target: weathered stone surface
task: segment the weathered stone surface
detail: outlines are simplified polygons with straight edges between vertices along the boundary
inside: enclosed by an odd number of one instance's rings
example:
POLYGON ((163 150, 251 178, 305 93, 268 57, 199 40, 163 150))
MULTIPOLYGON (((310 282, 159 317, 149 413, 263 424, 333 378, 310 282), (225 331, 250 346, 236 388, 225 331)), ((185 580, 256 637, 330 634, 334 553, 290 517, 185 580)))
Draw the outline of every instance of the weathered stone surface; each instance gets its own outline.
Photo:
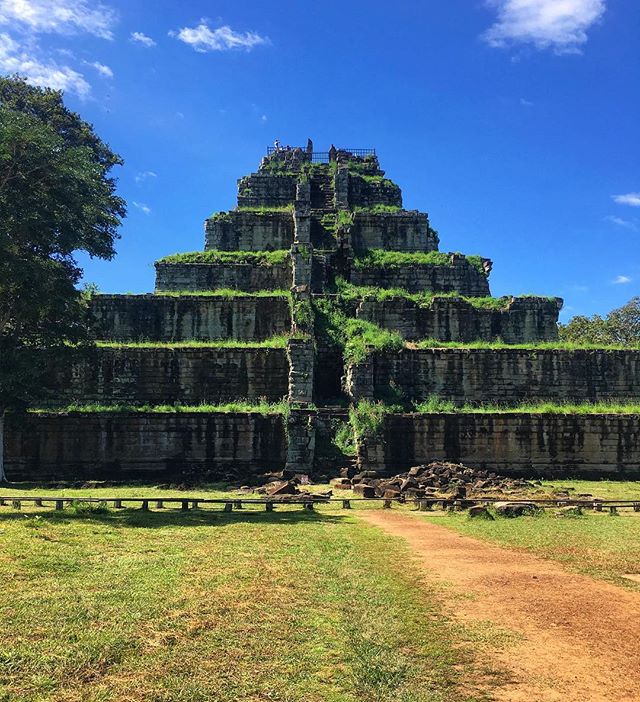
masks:
POLYGON ((296 185, 298 179, 296 175, 276 175, 268 173, 253 173, 238 180, 238 196, 237 201, 239 207, 279 207, 293 203, 296 198, 296 185))
POLYGON ((224 263, 209 264, 195 263, 155 263, 156 281, 155 288, 156 292, 206 291, 223 288, 249 292, 256 292, 262 290, 288 290, 292 283, 291 265, 288 260, 285 264, 263 265, 224 263))
POLYGON ((400 188, 394 183, 388 180, 379 177, 374 180, 367 179, 355 174, 349 174, 349 189, 348 200, 350 207, 372 207, 376 205, 382 205, 396 207, 402 207, 402 194, 400 188))
POLYGON ((188 476, 201 480, 240 479, 264 469, 279 470, 285 465, 286 441, 282 417, 278 415, 263 416, 257 413, 117 413, 74 413, 66 415, 29 415, 14 419, 7 433, 5 449, 6 472, 12 480, 87 480, 107 478, 111 480, 162 479, 176 481, 188 476))
POLYGON ((158 347, 144 348, 107 348, 103 347, 80 352, 69 352, 69 362, 60 364, 51 371, 56 377, 57 399, 77 402, 173 404, 194 404, 223 402, 241 398, 252 400, 262 398, 276 402, 287 396, 289 366, 285 348, 216 348, 196 347, 174 348, 158 347))
POLYGON ((364 441, 359 448, 359 463, 362 468, 377 470, 381 474, 392 474, 421 463, 443 460, 491 470, 509 476, 558 478, 564 477, 640 479, 640 415, 592 414, 457 413, 453 414, 387 414, 380 437, 364 441))
POLYGON ((436 348, 432 349, 407 349, 394 353, 373 353, 363 362, 347 369, 347 390, 354 400, 388 397, 392 389, 408 401, 423 401, 434 395, 457 404, 482 403, 514 404, 524 401, 546 400, 588 402, 637 400, 640 395, 640 351, 627 350, 585 349, 570 350, 501 348, 497 349, 436 348))
POLYGON ((283 296, 263 297, 237 296, 229 297, 207 296, 119 295, 98 295, 92 299, 91 311, 95 319, 96 336, 100 339, 119 341, 137 341, 142 340, 165 341, 213 340, 218 339, 262 340, 270 337, 289 333, 291 324, 290 317, 289 301, 283 296))
POLYGON ((438 247, 438 240, 436 234, 429 228, 428 214, 415 211, 405 211, 385 213, 373 213, 360 211, 354 214, 353 223, 350 228, 351 244, 354 250, 379 249, 413 252, 421 252, 436 251, 438 247))
POLYGON ((351 268, 350 281, 354 285, 378 287, 386 289, 401 288, 413 293, 418 292, 456 292, 467 297, 484 297, 490 294, 488 277, 463 257, 454 257, 454 263, 448 266, 440 265, 395 265, 391 267, 379 267, 351 268))
POLYGON ((476 505, 468 508, 468 516, 471 518, 490 520, 494 520, 493 516, 485 506, 480 505, 476 505))
POLYGON ((356 310, 357 316, 387 329, 399 331, 405 339, 414 340, 430 338, 446 341, 500 340, 511 344, 542 340, 553 340, 557 338, 557 318, 563 302, 560 298, 512 298, 505 309, 491 309, 477 308, 461 298, 451 297, 434 297, 428 305, 421 305, 409 299, 396 297, 380 301, 365 297, 356 310))
POLYGON ((238 211, 234 210, 213 217, 205 221, 205 250, 215 249, 229 251, 236 250, 259 251, 288 249, 293 241, 294 224, 292 211, 238 211))

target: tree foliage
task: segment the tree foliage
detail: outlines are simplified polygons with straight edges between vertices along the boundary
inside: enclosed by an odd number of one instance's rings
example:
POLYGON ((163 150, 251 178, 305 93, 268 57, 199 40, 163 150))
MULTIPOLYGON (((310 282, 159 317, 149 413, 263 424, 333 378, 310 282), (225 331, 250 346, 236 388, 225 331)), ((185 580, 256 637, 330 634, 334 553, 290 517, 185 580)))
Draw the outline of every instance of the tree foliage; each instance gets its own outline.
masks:
POLYGON ((604 318, 599 315, 595 315, 591 317, 577 316, 571 319, 569 323, 559 326, 560 338, 564 340, 579 343, 601 344, 606 345, 637 346, 640 342, 640 297, 635 297, 621 307, 613 310, 604 318))
POLYGON ((24 353, 31 348, 55 348, 70 342, 80 342, 87 338, 82 294, 76 287, 82 274, 75 257, 76 252, 83 251, 94 257, 109 259, 113 256, 117 230, 126 212, 124 201, 116 195, 116 181, 110 174, 112 166, 123 163, 95 133, 92 126, 64 105, 61 92, 31 86, 18 77, 0 78, 0 410, 26 403, 34 386, 39 384, 39 369, 31 359, 38 355, 24 353))

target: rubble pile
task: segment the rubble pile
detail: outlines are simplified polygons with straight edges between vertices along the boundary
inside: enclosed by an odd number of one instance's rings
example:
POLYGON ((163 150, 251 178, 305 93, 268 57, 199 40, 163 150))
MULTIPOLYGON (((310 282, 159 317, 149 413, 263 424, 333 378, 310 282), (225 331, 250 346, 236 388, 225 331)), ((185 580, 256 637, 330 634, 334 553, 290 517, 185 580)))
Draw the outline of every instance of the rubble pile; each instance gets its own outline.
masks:
POLYGON ((330 481, 334 489, 352 489, 355 495, 368 498, 381 497, 390 499, 440 496, 452 499, 464 499, 489 494, 493 496, 519 492, 537 487, 535 483, 521 479, 509 478, 487 470, 471 468, 458 464, 439 461, 413 467, 408 471, 389 478, 381 478, 373 471, 363 471, 350 478, 341 478, 330 481))

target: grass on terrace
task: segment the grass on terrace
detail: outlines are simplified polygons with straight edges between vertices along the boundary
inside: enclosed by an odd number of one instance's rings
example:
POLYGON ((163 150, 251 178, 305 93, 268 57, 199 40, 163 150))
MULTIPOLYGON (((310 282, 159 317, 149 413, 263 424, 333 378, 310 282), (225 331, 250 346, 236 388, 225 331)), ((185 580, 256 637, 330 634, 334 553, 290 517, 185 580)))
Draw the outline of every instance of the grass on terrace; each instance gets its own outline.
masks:
MULTIPOLYGON (((625 574, 640 574, 640 515, 625 511, 614 517, 605 512, 601 513, 587 512, 581 517, 556 517, 556 510, 548 510, 540 515, 516 518, 498 518, 494 521, 471 519, 464 513, 451 513, 430 517, 435 522, 469 536, 531 553, 560 562, 569 569, 633 589, 640 590, 640 585, 621 576, 625 574)), ((620 483, 605 487, 596 482, 578 481, 563 481, 552 483, 558 487, 562 485, 576 487, 578 492, 590 492, 602 498, 615 499, 627 499, 640 498, 639 483, 620 483)))
MULTIPOLYGON (((417 265, 440 266, 451 266, 451 253, 435 251, 427 252, 410 252, 390 251, 382 249, 372 249, 354 258, 354 268, 359 269, 373 267, 394 268, 417 265)), ((481 257, 477 255, 466 256, 467 261, 485 275, 481 257)))
POLYGON ((273 514, 248 510, 227 515, 207 510, 184 513, 171 509, 149 513, 131 509, 100 514, 71 509, 59 513, 35 508, 20 512, 0 506, 1 537, 0 578, 4 585, 0 606, 0 700, 28 702, 151 702, 222 702, 276 700, 291 702, 455 702, 487 699, 463 692, 461 678, 488 677, 474 666, 465 632, 451 628, 424 587, 404 545, 344 513, 305 514, 301 509, 285 508, 273 514))
POLYGON ((230 339, 207 341, 199 341, 195 340, 171 342, 148 341, 132 342, 102 341, 97 341, 96 346, 100 348, 120 348, 124 349, 129 348, 285 348, 291 336, 279 335, 260 341, 247 341, 230 339))
POLYGON ((431 338, 407 344, 407 348, 417 348, 421 349, 442 348, 478 349, 497 350, 503 349, 524 350, 609 350, 613 351, 620 350, 640 350, 640 344, 631 346, 582 343, 560 340, 531 342, 515 344, 507 344, 501 341, 446 342, 431 338))
POLYGON ((402 298, 415 303, 420 306, 430 306, 435 298, 454 298, 461 299, 477 309, 502 310, 507 309, 513 299, 524 298, 533 298, 553 301, 557 298, 528 295, 522 295, 515 298, 511 296, 495 297, 466 297, 454 292, 448 293, 433 293, 429 292, 409 293, 406 289, 398 288, 385 289, 372 286, 358 286, 347 282, 341 278, 336 278, 337 293, 345 300, 357 300, 365 298, 373 299, 379 302, 395 298, 402 298))
POLYGON ((187 405, 178 404, 170 405, 159 405, 143 404, 139 405, 127 404, 73 403, 64 406, 54 407, 28 408, 28 412, 33 413, 63 414, 72 413, 125 413, 129 412, 152 413, 212 413, 216 412, 231 413, 258 413, 262 415, 278 414, 287 415, 289 410, 289 405, 285 400, 274 403, 263 401, 245 401, 240 400, 232 402, 219 404, 209 404, 187 405))
POLYGON ((461 406, 456 406, 453 402, 442 399, 436 396, 432 396, 428 400, 415 404, 414 411, 421 413, 474 413, 481 414, 518 413, 527 414, 531 413, 554 414, 640 414, 640 403, 618 401, 589 403, 585 402, 578 403, 550 401, 528 402, 512 405, 485 404, 481 405, 466 404, 461 406))
POLYGON ((220 288, 215 290, 203 291, 189 291, 191 290, 179 291, 157 292, 153 294, 156 297, 190 297, 194 298, 209 297, 234 298, 238 297, 249 298, 268 297, 266 298, 278 297, 290 299, 290 291, 284 290, 264 290, 253 292, 248 292, 227 288, 220 288))
POLYGON ((207 251, 198 251, 173 254, 159 259, 156 263, 181 264, 246 264, 270 266, 286 263, 290 258, 290 250, 263 251, 254 252, 246 251, 229 251, 209 250, 207 251))

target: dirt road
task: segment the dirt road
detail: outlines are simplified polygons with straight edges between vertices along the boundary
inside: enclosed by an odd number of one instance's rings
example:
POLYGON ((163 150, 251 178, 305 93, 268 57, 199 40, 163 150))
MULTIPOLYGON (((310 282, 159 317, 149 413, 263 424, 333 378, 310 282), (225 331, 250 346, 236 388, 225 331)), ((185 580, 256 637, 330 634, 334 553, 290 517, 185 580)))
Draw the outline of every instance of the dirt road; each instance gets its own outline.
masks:
POLYGON ((448 587, 440 588, 446 609, 462 622, 489 622, 517 634, 502 650, 490 650, 487 654, 496 665, 508 672, 508 681, 494 692, 496 700, 514 702, 522 700, 541 702, 569 701, 592 702, 640 702, 640 594, 564 570, 560 565, 540 558, 481 542, 415 516, 384 510, 368 510, 360 513, 362 519, 406 540, 425 572, 425 584, 446 583, 448 587))

